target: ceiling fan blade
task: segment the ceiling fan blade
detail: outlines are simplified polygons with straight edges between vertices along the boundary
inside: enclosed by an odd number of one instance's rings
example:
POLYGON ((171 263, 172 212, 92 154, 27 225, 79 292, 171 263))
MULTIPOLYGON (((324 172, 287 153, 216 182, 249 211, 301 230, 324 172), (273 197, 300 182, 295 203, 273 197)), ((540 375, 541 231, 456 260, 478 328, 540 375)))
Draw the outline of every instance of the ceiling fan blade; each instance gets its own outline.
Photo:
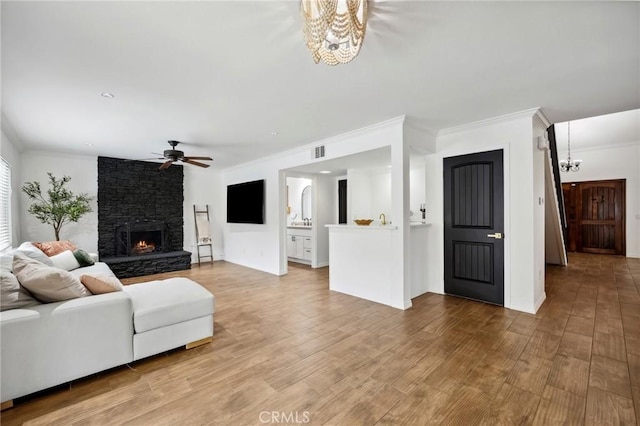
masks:
POLYGON ((184 158, 182 161, 189 164, 195 165, 201 167, 206 168, 210 167, 210 165, 194 161, 187 158, 184 158))
POLYGON ((212 161, 214 160, 210 157, 200 156, 187 156, 182 159, 187 160, 205 160, 212 161))
POLYGON ((168 168, 173 162, 173 160, 167 160, 169 161, 165 161, 159 168, 159 170, 163 170, 168 168))

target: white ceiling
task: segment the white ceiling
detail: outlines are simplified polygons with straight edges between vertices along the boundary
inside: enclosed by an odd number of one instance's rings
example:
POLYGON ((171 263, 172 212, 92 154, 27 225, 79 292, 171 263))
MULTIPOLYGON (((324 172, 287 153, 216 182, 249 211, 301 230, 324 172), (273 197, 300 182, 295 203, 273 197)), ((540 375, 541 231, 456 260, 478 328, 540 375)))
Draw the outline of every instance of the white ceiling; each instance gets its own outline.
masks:
POLYGON ((590 118, 577 120, 570 122, 570 129, 567 122, 555 123, 555 129, 556 139, 559 151, 563 152, 567 150, 567 142, 570 130, 570 134, 571 150, 578 150, 591 149, 595 147, 610 146, 617 146, 640 143, 640 109, 608 114, 590 118))
POLYGON ((223 168, 309 143, 402 115, 433 131, 540 106, 553 123, 640 108, 640 2, 603 1, 535 2, 378 1, 370 3, 368 28, 362 52, 352 63, 333 67, 314 63, 303 42, 297 1, 55 2, 1 1, 1 62, 3 128, 11 125, 26 148, 140 159, 168 148, 167 139, 180 140, 187 155, 212 155, 214 167, 223 168), (116 94, 113 100, 99 96, 104 91, 116 94))

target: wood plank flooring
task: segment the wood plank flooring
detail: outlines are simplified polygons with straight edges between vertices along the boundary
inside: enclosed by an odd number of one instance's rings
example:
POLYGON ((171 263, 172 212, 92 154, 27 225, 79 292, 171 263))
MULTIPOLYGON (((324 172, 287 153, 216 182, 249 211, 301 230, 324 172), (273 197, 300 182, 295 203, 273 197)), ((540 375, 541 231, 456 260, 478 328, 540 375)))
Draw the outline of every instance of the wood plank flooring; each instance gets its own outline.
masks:
POLYGON ((278 277, 224 262, 194 268, 190 271, 124 280, 128 283, 172 276, 186 276, 202 284, 216 295, 215 332, 213 343, 190 350, 178 349, 86 378, 20 400, 0 414, 1 425, 111 425, 249 425, 274 424, 349 425, 450 424, 454 425, 515 424, 568 424, 589 425, 640 424, 640 260, 600 255, 570 254, 570 267, 547 267, 546 301, 536 316, 453 297, 427 294, 413 300, 414 306, 405 312, 328 290, 328 268, 317 270, 291 263, 288 276, 278 277))

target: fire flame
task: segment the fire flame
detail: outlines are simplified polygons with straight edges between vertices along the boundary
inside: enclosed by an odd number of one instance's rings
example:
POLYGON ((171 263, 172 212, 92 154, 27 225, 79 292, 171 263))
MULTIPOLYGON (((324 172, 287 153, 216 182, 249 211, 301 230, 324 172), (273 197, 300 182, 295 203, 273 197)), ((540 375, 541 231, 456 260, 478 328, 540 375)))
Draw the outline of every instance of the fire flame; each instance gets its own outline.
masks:
POLYGON ((132 250, 135 253, 146 253, 153 252, 155 249, 155 245, 152 243, 147 243, 146 241, 142 240, 137 242, 134 246, 132 250))

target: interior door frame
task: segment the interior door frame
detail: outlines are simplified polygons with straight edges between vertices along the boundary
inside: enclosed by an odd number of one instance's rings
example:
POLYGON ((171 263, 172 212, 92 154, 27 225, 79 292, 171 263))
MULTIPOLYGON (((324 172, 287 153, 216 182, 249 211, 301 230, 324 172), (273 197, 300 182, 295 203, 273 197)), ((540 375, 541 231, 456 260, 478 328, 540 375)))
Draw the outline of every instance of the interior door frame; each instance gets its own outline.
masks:
MULTIPOLYGON (((506 237, 504 240, 504 308, 514 309, 511 301, 512 271, 511 240, 511 227, 510 206, 511 200, 510 165, 510 144, 506 143, 496 143, 483 145, 481 144, 472 148, 466 147, 456 147, 439 153, 440 181, 439 189, 442 206, 444 206, 444 174, 443 159, 447 157, 479 153, 487 151, 498 150, 503 150, 503 180, 504 202, 504 233, 506 237)), ((444 294, 444 252, 442 252, 441 264, 442 294, 444 294)), ((444 248, 444 213, 441 218, 442 232, 440 236, 440 246, 444 248)), ((516 306, 515 309, 522 310, 521 307, 516 306)))

